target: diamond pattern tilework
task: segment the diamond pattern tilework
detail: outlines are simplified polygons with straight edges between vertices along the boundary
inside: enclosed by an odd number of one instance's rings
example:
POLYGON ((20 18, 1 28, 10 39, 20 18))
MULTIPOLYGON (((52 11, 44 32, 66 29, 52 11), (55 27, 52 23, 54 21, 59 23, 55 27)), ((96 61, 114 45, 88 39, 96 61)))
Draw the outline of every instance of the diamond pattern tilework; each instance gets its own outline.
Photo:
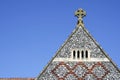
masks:
POLYGON ((79 79, 75 77, 74 74, 68 74, 65 79, 66 80, 77 80, 79 79))
POLYGON ((75 66, 77 62, 66 62, 66 66, 67 65, 70 67, 68 68, 73 68, 74 66, 74 64, 75 66))
POLYGON ((105 71, 106 72, 101 66, 96 66, 93 70, 93 72, 96 76, 100 78, 105 75, 105 71))
POLYGON ((92 67, 95 63, 96 62, 89 62, 91 63, 85 62, 84 63, 88 69, 91 69, 92 67))
POLYGON ((59 78, 62 78, 67 74, 68 70, 64 65, 60 65, 54 72, 59 78))
POLYGON ((92 74, 87 74, 84 78, 83 80, 97 80, 97 78, 92 74))
POLYGON ((93 67, 89 68, 82 62, 79 62, 75 64, 73 68, 70 68, 66 63, 62 62, 60 62, 59 65, 58 65, 52 70, 52 74, 58 78, 58 80, 85 80, 83 79, 87 80, 91 80, 89 79, 93 78, 93 80, 102 80, 109 72, 106 68, 102 63, 98 62, 91 66, 93 67))
POLYGON ((87 70, 86 68, 81 65, 79 65, 74 69, 74 73, 79 77, 83 77, 85 74, 87 70))

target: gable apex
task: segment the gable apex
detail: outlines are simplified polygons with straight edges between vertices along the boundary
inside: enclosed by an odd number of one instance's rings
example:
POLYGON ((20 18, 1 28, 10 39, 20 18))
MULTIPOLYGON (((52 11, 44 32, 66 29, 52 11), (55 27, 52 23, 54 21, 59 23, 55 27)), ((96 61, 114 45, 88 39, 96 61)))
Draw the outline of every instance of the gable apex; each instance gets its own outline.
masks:
MULTIPOLYGON (((102 80, 100 79, 104 80, 108 79, 109 80, 113 79, 114 80, 120 80, 120 72, 116 65, 115 65, 109 57, 103 50, 90 34, 86 29, 84 26, 83 21, 81 16, 80 18, 82 19, 78 19, 78 22, 77 27, 76 27, 68 38, 59 49, 56 53, 55 55, 45 68, 36 79, 37 80, 72 80, 102 80)), ((76 14, 78 14, 77 12, 76 14)), ((81 14, 80 12, 79 14, 81 14)))

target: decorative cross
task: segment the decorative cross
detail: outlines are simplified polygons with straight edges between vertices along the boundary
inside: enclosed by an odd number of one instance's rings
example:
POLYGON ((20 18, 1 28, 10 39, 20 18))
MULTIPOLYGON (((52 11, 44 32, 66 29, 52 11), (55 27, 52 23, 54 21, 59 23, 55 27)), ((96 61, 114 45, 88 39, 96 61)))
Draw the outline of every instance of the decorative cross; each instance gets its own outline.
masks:
POLYGON ((77 25, 80 26, 84 27, 83 21, 83 17, 87 16, 86 15, 86 12, 82 9, 77 10, 75 13, 75 15, 78 19, 78 21, 77 25))

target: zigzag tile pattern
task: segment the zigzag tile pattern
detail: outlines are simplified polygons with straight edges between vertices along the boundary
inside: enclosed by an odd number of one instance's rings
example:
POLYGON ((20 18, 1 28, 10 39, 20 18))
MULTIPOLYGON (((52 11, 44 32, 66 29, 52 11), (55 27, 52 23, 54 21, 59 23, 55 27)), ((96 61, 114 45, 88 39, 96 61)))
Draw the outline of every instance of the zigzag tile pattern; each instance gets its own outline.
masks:
POLYGON ((90 74, 94 76, 97 80, 102 80, 109 72, 105 66, 100 62, 98 62, 95 64, 90 68, 87 67, 83 62, 79 62, 75 64, 73 68, 70 68, 69 65, 65 64, 67 63, 61 62, 51 71, 52 74, 58 78, 58 80, 66 80, 66 78, 70 75, 74 77, 75 79, 76 80, 84 80, 87 75, 90 74), (75 70, 78 66, 79 68, 80 69, 81 67, 81 70, 77 70, 78 71, 80 72, 78 73, 83 72, 83 74, 81 74, 81 77, 79 77, 79 74, 75 72, 75 70), (58 72, 62 74, 62 76, 57 74, 56 72, 61 66, 62 68, 63 69, 63 68, 65 69, 60 71, 58 72), (100 75, 95 74, 98 73, 99 73, 100 70, 100 74, 102 70, 104 72, 100 75), (100 67, 100 69, 98 70, 94 70, 97 68, 95 67, 100 67), (61 71, 64 71, 63 74, 61 71), (97 72, 94 72, 95 71, 97 72))

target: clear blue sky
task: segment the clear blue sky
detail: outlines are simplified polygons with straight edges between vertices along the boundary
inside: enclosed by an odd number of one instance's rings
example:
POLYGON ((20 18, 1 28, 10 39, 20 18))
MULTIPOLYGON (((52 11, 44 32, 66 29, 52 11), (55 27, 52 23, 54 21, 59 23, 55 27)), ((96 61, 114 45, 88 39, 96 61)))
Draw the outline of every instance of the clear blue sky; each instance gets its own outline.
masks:
POLYGON ((84 22, 87 29, 93 36, 97 42, 101 45, 104 50, 112 59, 118 66, 120 69, 120 0, 0 0, 0 77, 37 77, 40 72, 41 72, 44 66, 46 66, 49 61, 55 54, 55 53, 60 47, 63 43, 68 37, 76 25, 77 19, 78 18, 74 17, 74 13, 78 8, 82 8, 87 12, 87 16, 84 18, 84 22))

